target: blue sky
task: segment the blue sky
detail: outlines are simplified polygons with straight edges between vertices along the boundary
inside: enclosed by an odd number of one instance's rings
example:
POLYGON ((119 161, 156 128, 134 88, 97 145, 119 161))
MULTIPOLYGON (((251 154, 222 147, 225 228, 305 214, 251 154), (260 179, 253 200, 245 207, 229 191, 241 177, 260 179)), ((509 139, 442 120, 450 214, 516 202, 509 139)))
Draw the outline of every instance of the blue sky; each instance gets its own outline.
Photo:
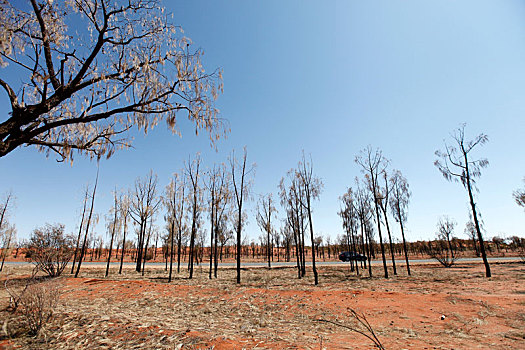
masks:
MULTIPOLYGON (((391 162, 391 167, 402 171, 411 186, 412 194, 407 227, 408 240, 433 238, 438 217, 446 214, 459 222, 455 234, 462 236, 468 215, 467 196, 460 184, 446 182, 433 164, 435 150, 442 148, 451 131, 466 122, 467 137, 473 137, 482 132, 489 136, 489 142, 475 152, 476 156, 488 158, 490 164, 479 180, 478 205, 484 221, 487 237, 516 235, 525 236, 525 213, 513 200, 511 191, 524 186, 525 78, 525 3, 518 1, 225 1, 165 1, 168 12, 174 12, 174 20, 205 54, 203 60, 208 69, 223 68, 224 94, 219 97, 218 106, 232 128, 228 137, 218 143, 218 153, 211 149, 205 136, 195 137, 190 124, 181 122, 182 138, 170 134, 162 124, 146 137, 137 134, 133 149, 122 151, 101 164, 100 189, 95 209, 101 216, 98 232, 105 235, 103 215, 110 209, 112 188, 130 188, 137 176, 144 176, 151 169, 158 173, 160 186, 165 187, 172 173, 179 170, 189 155, 201 152, 205 165, 226 161, 233 147, 239 153, 246 144, 249 161, 258 163, 253 187, 254 195, 273 192, 275 197, 280 177, 297 164, 303 150, 312 156, 315 172, 324 182, 324 191, 315 206, 314 227, 317 232, 334 236, 342 232, 338 198, 361 172, 353 160, 356 154, 368 145, 379 147, 391 162)), ((96 163, 77 157, 73 165, 58 163, 31 148, 22 148, 0 159, 0 193, 11 188, 18 200, 12 217, 21 237, 27 237, 32 229, 47 222, 63 222, 71 233, 78 226, 83 185, 94 180, 96 163)), ((248 206, 248 237, 256 239, 260 232, 254 221, 253 202, 248 206)), ((9 113, 7 96, 2 92, 0 96, 0 121, 9 113)), ((7 67, 0 70, 1 78, 14 79, 7 67)), ((396 226, 393 235, 400 237, 396 226)), ((164 226, 160 215, 158 225, 164 226)))

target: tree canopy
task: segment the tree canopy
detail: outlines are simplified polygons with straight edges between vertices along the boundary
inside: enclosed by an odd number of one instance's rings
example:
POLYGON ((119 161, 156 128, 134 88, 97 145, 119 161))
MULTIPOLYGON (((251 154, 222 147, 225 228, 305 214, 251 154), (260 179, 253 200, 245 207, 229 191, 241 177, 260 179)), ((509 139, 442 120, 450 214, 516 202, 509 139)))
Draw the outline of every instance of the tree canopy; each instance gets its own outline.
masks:
POLYGON ((45 153, 55 152, 61 160, 73 161, 74 152, 94 157, 111 156, 117 149, 131 146, 129 131, 133 126, 146 133, 163 119, 174 134, 179 134, 177 118, 181 112, 195 125, 195 132, 208 131, 212 143, 226 131, 214 103, 222 89, 221 70, 206 74, 201 61, 202 50, 191 50, 191 40, 184 36, 182 29, 173 24, 157 0, 132 0, 124 2, 113 0, 67 0, 45 1, 31 0, 29 4, 0 0, 0 65, 3 69, 0 84, 9 97, 11 113, 0 117, 0 158, 23 145, 30 145, 45 153), (7 79, 6 70, 16 75, 17 79, 7 79))

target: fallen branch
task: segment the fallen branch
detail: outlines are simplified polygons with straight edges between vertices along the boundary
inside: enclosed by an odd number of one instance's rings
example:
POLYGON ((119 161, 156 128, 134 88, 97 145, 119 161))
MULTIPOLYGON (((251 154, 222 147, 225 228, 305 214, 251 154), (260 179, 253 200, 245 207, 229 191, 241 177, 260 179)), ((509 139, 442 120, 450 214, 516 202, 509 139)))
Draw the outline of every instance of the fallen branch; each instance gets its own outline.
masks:
POLYGON ((372 327, 366 318, 364 314, 358 314, 354 309, 349 309, 353 317, 357 320, 358 324, 365 328, 364 330, 351 326, 350 326, 333 321, 324 319, 316 319, 316 321, 321 322, 332 324, 337 326, 342 327, 362 335, 364 336, 373 342, 375 346, 381 350, 386 350, 376 335, 372 327))

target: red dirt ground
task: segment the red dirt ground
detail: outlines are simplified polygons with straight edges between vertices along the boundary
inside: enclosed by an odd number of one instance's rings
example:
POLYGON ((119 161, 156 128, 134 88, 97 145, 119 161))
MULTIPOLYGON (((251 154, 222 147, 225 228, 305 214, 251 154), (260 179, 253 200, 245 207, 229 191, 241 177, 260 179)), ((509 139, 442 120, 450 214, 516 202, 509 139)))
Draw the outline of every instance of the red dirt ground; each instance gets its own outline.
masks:
MULTIPOLYGON (((525 349, 525 265, 520 263, 493 264, 493 278, 484 278, 482 265, 462 264, 447 270, 434 264, 414 266, 411 278, 403 271, 389 279, 358 277, 344 266, 323 266, 320 270, 320 286, 314 286, 310 270, 305 278, 298 280, 293 268, 251 269, 243 271, 243 283, 239 286, 234 283, 234 270, 220 269, 218 279, 208 280, 205 268, 197 268, 195 279, 189 280, 185 271, 180 274, 168 285, 164 269, 150 269, 143 278, 129 268, 121 277, 113 270, 109 279, 103 279, 103 267, 85 269, 82 278, 61 278, 63 294, 53 320, 37 338, 21 335, 0 343, 0 348, 92 349, 97 348, 140 349, 371 349, 374 345, 369 339, 342 326, 320 320, 330 321, 352 327, 357 327, 350 310, 364 314, 386 349, 525 349)), ((0 296, 3 309, 7 303, 7 296, 5 292, 0 296)), ((22 268, 11 267, 13 274, 23 274, 22 268)), ((374 276, 380 276, 381 270, 378 266, 374 271, 374 276)), ((13 317, 4 312, 2 316, 13 317)))

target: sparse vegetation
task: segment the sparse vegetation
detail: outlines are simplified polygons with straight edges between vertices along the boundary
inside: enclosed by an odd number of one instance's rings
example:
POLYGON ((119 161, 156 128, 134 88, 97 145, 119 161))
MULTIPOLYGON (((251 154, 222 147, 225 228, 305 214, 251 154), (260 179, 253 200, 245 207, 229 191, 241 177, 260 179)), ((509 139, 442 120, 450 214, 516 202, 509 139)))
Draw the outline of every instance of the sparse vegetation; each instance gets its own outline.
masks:
POLYGON ((60 283, 55 279, 50 279, 35 283, 29 284, 20 297, 19 306, 21 312, 30 331, 30 335, 37 335, 40 331, 50 320, 53 315, 59 300, 61 291, 60 283))
POLYGON ((436 240, 428 243, 428 254, 433 258, 440 262, 444 267, 451 267, 459 257, 459 251, 453 235, 454 228, 456 224, 453 220, 445 216, 440 219, 437 225, 438 231, 436 240))
POLYGON ((378 338, 373 328, 367 320, 365 315, 359 313, 352 309, 349 310, 355 321, 355 325, 348 325, 333 321, 329 320, 321 319, 316 320, 322 322, 333 324, 337 326, 345 328, 351 331, 362 335, 369 339, 377 348, 381 350, 385 350, 382 344, 378 338))
POLYGON ((37 270, 41 271, 52 277, 60 276, 73 256, 74 252, 73 237, 64 234, 64 225, 60 224, 46 224, 45 226, 36 229, 32 232, 27 249, 27 253, 30 259, 35 265, 37 270))
MULTIPOLYGON (((206 266, 194 269, 194 279, 188 280, 186 271, 174 275, 170 284, 162 266, 150 266, 143 277, 133 271, 133 266, 126 266, 123 275, 111 274, 109 279, 103 279, 105 269, 103 265, 83 269, 82 278, 62 278, 61 299, 43 333, 49 348, 58 349, 111 346, 125 348, 172 349, 180 344, 181 348, 252 348, 256 347, 275 348, 305 347, 319 348, 321 336, 326 349, 341 349, 350 347, 369 348, 373 346, 370 339, 356 334, 343 327, 314 320, 325 319, 350 327, 358 326, 352 312, 364 315, 385 349, 432 346, 438 348, 453 345, 459 348, 484 347, 519 348, 524 320, 516 310, 523 306, 525 295, 519 293, 523 280, 521 263, 496 264, 500 272, 490 280, 483 278, 483 265, 456 263, 455 269, 438 269, 436 264, 416 264, 410 277, 403 273, 389 280, 349 276, 347 266, 318 266, 320 285, 312 289, 314 277, 311 273, 297 280, 295 267, 251 268, 243 270, 243 284, 237 285, 235 268, 222 268, 217 279, 210 280, 206 266)), ((12 333, 11 344, 29 348, 38 347, 40 340, 23 333, 12 333)), ((22 287, 24 282, 19 278, 31 271, 26 268, 8 266, 16 275, 11 278, 22 287)), ((0 291, 1 310, 7 305, 6 291, 0 291)), ((382 265, 373 264, 374 276, 381 273, 382 265)), ((27 327, 19 313, 21 325, 27 327)), ((11 330, 17 320, 12 319, 11 330)), ((8 314, 0 312, 0 318, 8 314)))
POLYGON ((474 191, 479 191, 476 185, 476 178, 481 177, 481 169, 486 168, 490 162, 485 158, 473 159, 472 152, 476 146, 481 146, 488 141, 488 136, 484 134, 480 134, 470 141, 465 138, 465 123, 452 133, 453 145, 445 143, 443 151, 438 150, 435 153, 438 158, 434 163, 446 180, 451 181, 460 182, 467 191, 475 230, 476 232, 481 254, 485 268, 486 277, 491 277, 491 272, 485 247, 485 244, 481 230, 481 224, 479 218, 479 210, 476 206, 474 195, 474 191))
MULTIPOLYGON (((508 79, 508 74, 475 75, 449 65, 457 58, 434 47, 414 50, 414 43, 459 46, 477 58, 488 56, 463 43, 439 39, 424 27, 429 23, 461 24, 461 20, 425 21, 407 11, 384 11, 363 21, 348 20, 343 40, 324 39, 341 26, 313 26, 304 17, 291 21, 296 33, 285 32, 289 20, 267 30, 262 21, 236 17, 257 24, 257 36, 232 35, 217 35, 216 49, 242 58, 241 68, 230 82, 247 84, 224 102, 227 117, 244 118, 232 141, 234 147, 247 138, 264 165, 283 161, 259 188, 255 188, 255 163, 250 166, 246 145, 219 160, 201 148, 201 140, 180 148, 164 143, 164 133, 156 134, 145 177, 129 178, 131 166, 145 167, 141 152, 127 154, 120 174, 100 177, 100 165, 120 150, 130 148, 133 136, 146 134, 165 121, 169 134, 206 133, 205 141, 217 152, 225 150, 217 141, 230 132, 215 103, 223 88, 221 68, 210 72, 202 54, 157 0, 0 0, 0 89, 7 106, 0 118, 0 151, 2 186, 14 186, 24 201, 18 227, 14 223, 14 194, 8 190, 0 198, 0 288, 0 348, 55 349, 287 349, 394 348, 523 348, 525 291, 525 238, 515 218, 499 223, 484 228, 477 182, 489 161, 474 154, 489 140, 483 132, 470 140, 462 123, 435 153, 434 165, 447 181, 460 183, 468 196, 468 215, 450 206, 459 222, 467 221, 461 237, 455 233, 457 222, 446 215, 439 219, 436 236, 430 240, 424 228, 454 197, 430 191, 437 184, 422 163, 433 169, 429 156, 428 129, 457 120, 453 111, 473 110, 467 119, 492 133, 495 127, 471 116, 496 110, 507 118, 515 114, 518 98, 508 97, 518 87, 495 81, 493 77, 508 79), (95 183, 84 188, 78 217, 67 231, 62 223, 35 228, 29 211, 67 201, 51 197, 59 192, 72 197, 61 180, 52 185, 61 190, 41 195, 42 184, 33 168, 17 180, 22 145, 56 157, 58 162, 72 162, 77 154, 97 162, 95 183), (324 168, 314 170, 312 154, 290 165, 287 152, 303 142, 324 168), (502 95, 484 100, 485 90, 457 94, 485 80, 502 95), (418 19, 416 27, 395 28, 391 13, 405 20, 418 19), (301 41, 295 34, 314 27, 323 29, 301 41), (411 199, 420 217, 407 221, 411 199), (257 40, 268 32, 273 36, 270 46, 257 40), (378 18, 389 27, 364 27, 378 18), (431 115, 421 124, 414 117, 428 110, 431 115), (390 31, 386 44, 374 35, 390 31), (390 166, 401 163, 411 183, 401 172, 390 166), (492 99, 506 110, 482 103, 492 99), (372 40, 362 40, 361 33, 372 33, 372 40), (352 52, 338 48, 350 41, 352 52), (105 233, 99 226, 99 216, 105 219, 105 233), (342 67, 327 59, 335 54, 342 67), (428 108, 429 102, 439 101, 439 108, 428 108), (333 223, 336 210, 343 224, 333 223), (453 120, 435 117, 453 113, 453 120), (437 72, 430 85, 422 83, 437 72), (339 209, 333 204, 340 193, 339 209), (257 47, 257 54, 243 51, 257 47), (236 50, 224 50, 233 42, 236 50), (296 118, 283 118, 292 111, 296 118)), ((516 132, 509 143, 491 154, 508 167, 498 166, 486 191, 505 194, 511 213, 525 206, 525 188, 498 188, 505 171, 521 164, 507 154, 516 153, 516 132)), ((215 6, 191 31, 206 33, 238 21, 224 21, 223 6, 215 6), (210 26, 217 17, 223 20, 219 26, 210 26)), ((499 57, 522 57, 521 55, 488 55, 498 68, 508 66, 499 57)), ((366 3, 338 13, 359 16, 366 3)), ((307 8, 293 15, 315 14, 315 20, 326 17, 307 8)), ((51 211, 68 224, 67 210, 51 211)), ((81 176, 75 173, 67 185, 78 186, 81 176)), ((472 72, 484 74, 487 64, 477 64, 472 72)), ((180 8, 185 20, 193 1, 180 8)), ((500 203, 492 197, 482 203, 494 207, 500 203)), ((272 13, 287 18, 282 5, 272 13)), ((239 67, 234 60, 225 63, 230 71, 239 67)), ((436 15, 437 9, 419 12, 436 15)))
POLYGON ((12 337, 24 330, 19 329, 21 319, 21 324, 28 332, 29 336, 37 336, 42 329, 51 319, 57 306, 62 290, 60 281, 55 278, 37 277, 38 269, 32 269, 30 277, 23 278, 14 283, 9 275, 4 282, 5 290, 9 296, 9 304, 5 309, 8 314, 4 321, 3 330, 5 336, 12 337))

